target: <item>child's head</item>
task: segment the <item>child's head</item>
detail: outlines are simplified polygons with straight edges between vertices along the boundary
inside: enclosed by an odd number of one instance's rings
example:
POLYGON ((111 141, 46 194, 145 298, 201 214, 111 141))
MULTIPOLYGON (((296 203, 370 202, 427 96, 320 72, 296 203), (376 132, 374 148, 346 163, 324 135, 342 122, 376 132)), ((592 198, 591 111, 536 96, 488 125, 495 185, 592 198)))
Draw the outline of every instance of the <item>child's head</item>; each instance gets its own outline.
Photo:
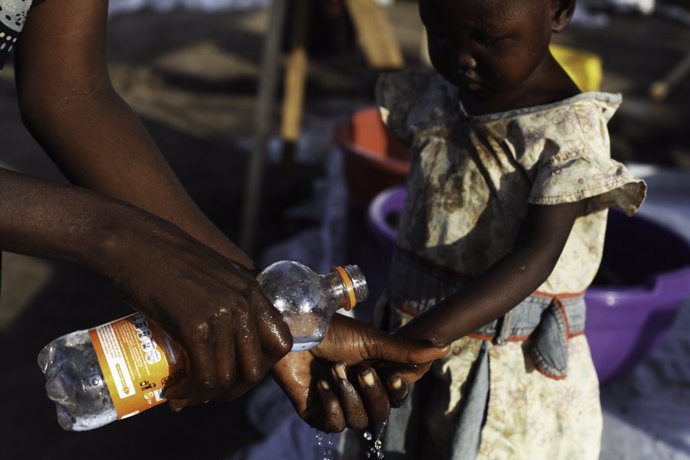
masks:
POLYGON ((513 91, 533 79, 549 55, 548 47, 552 33, 562 31, 571 18, 575 5, 575 0, 419 0, 420 17, 427 30, 429 53, 433 66, 445 79, 471 93, 504 93, 513 91))

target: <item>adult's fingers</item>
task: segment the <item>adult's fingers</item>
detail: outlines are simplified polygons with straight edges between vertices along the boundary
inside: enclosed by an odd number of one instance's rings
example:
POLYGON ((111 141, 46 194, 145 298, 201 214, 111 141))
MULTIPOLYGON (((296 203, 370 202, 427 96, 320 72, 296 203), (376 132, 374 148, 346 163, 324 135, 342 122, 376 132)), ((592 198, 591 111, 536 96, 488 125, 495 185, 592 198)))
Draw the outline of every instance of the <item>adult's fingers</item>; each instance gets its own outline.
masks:
POLYGON ((267 302, 260 292, 255 295, 255 301, 258 302, 256 310, 255 322, 257 334, 264 351, 265 357, 272 359, 273 363, 278 361, 292 349, 292 336, 289 329, 280 312, 267 302))
POLYGON ((171 403, 171 407, 178 409, 214 398, 220 390, 230 385, 236 378, 236 364, 234 336, 232 322, 228 319, 217 319, 215 324, 206 323, 191 330, 185 331, 180 341, 186 353, 189 373, 187 378, 166 390, 166 397, 171 403), (173 399, 178 401, 172 403, 173 399))
POLYGON ((187 378, 169 387, 165 388, 163 395, 166 398, 171 409, 178 411, 186 407, 189 403, 188 395, 192 395, 192 386, 187 378))
POLYGON ((251 385, 258 383, 263 377, 267 368, 265 364, 264 352, 260 341, 258 335, 253 318, 241 323, 242 330, 236 336, 237 364, 239 368, 240 380, 251 385))
POLYGON ((348 378, 347 369, 344 363, 337 363, 332 369, 333 378, 337 391, 342 409, 349 428, 356 430, 363 430, 368 426, 369 422, 367 413, 363 402, 357 391, 348 378))
POLYGON ((230 320, 219 322, 218 327, 218 338, 214 346, 217 383, 218 388, 229 388, 237 379, 237 363, 238 357, 241 351, 237 349, 233 332, 233 326, 230 320))
MULTIPOLYGON (((258 381, 250 379, 246 379, 238 379, 234 385, 224 391, 221 396, 224 400, 229 401, 237 398, 243 395, 257 384, 258 381)), ((273 367, 275 371, 280 364, 280 362, 274 366, 273 359, 269 359, 264 355, 260 360, 256 369, 260 369, 260 373, 256 374, 261 381, 266 374, 273 367)))
POLYGON ((179 399, 168 399, 168 405, 173 411, 178 412, 182 410, 187 407, 194 405, 192 399, 186 398, 179 399))
POLYGON ((388 418, 390 411, 389 397, 386 390, 377 373, 371 368, 366 368, 358 374, 358 380, 360 391, 368 416, 370 423, 375 422, 383 422, 388 418))
POLYGON ((221 398, 226 401, 230 401, 235 399, 243 395, 255 386, 255 383, 240 382, 233 385, 221 395, 221 398))
POLYGON ((394 373, 387 378, 387 386, 388 396, 390 403, 393 408, 401 407, 409 393, 409 385, 400 374, 394 373))
POLYGON ((185 408, 206 402, 215 396, 215 392, 209 391, 201 391, 196 388, 191 380, 186 379, 168 388, 164 393, 164 397, 168 400, 168 406, 173 410, 177 412, 185 408))
POLYGON ((233 340, 221 339, 215 345, 215 354, 218 386, 213 388, 200 388, 194 380, 186 379, 177 383, 166 390, 164 394, 169 403, 169 407, 176 411, 216 398, 219 392, 233 387, 236 380, 235 355, 235 346, 233 340))
POLYGON ((191 383, 195 389, 202 391, 207 391, 213 389, 216 385, 217 379, 215 365, 215 359, 213 355, 215 350, 215 344, 210 342, 210 337, 211 333, 209 324, 206 324, 195 329, 192 333, 187 335, 188 339, 184 340, 183 344, 188 356, 192 380, 191 383))
POLYGON ((320 420, 309 421, 318 429, 329 433, 342 432, 346 427, 346 421, 344 413, 337 396, 326 380, 320 380, 317 384, 317 391, 322 411, 320 420))

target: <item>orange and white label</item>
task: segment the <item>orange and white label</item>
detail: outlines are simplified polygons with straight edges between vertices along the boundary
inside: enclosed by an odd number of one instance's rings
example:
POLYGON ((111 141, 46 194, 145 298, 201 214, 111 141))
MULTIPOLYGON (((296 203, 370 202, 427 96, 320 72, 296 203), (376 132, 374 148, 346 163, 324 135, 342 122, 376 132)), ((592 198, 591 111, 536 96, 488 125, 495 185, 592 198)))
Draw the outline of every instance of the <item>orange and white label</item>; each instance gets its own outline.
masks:
POLYGON ((163 391, 166 387, 179 381, 185 377, 186 373, 184 364, 181 359, 183 355, 176 344, 153 322, 147 319, 143 314, 136 313, 115 321, 90 329, 89 334, 96 352, 105 380, 119 419, 130 416, 164 402, 163 391))

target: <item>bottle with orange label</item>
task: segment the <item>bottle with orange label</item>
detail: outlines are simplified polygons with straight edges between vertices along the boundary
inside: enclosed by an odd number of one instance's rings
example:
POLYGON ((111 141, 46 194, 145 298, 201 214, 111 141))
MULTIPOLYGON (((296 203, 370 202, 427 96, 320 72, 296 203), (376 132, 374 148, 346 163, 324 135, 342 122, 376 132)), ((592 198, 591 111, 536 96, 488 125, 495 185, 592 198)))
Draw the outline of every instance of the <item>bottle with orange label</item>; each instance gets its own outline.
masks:
MULTIPOLYGON (((47 380, 46 389, 49 398, 56 403, 58 422, 64 430, 83 431, 100 427, 113 421, 131 416, 164 402, 163 389, 186 377, 185 355, 178 345, 152 321, 139 312, 115 321, 87 330, 76 331, 53 340, 38 354, 38 363, 47 380)), ((333 314, 341 308, 348 310, 367 298, 368 288, 361 270, 355 265, 332 268, 328 274, 318 274, 296 261, 280 261, 271 265, 259 274, 257 280, 265 295, 282 314, 293 336, 293 351, 303 351, 318 345, 324 337, 333 314)))

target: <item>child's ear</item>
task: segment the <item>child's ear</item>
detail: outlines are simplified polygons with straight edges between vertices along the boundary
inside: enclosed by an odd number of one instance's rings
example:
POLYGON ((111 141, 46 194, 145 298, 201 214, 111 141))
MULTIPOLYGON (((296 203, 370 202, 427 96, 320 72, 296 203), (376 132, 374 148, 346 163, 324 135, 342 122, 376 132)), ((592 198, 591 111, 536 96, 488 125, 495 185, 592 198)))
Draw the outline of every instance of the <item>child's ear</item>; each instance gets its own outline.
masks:
POLYGON ((570 21, 574 12, 576 4, 576 0, 551 0, 552 14, 552 32, 557 33, 563 31, 570 21))

